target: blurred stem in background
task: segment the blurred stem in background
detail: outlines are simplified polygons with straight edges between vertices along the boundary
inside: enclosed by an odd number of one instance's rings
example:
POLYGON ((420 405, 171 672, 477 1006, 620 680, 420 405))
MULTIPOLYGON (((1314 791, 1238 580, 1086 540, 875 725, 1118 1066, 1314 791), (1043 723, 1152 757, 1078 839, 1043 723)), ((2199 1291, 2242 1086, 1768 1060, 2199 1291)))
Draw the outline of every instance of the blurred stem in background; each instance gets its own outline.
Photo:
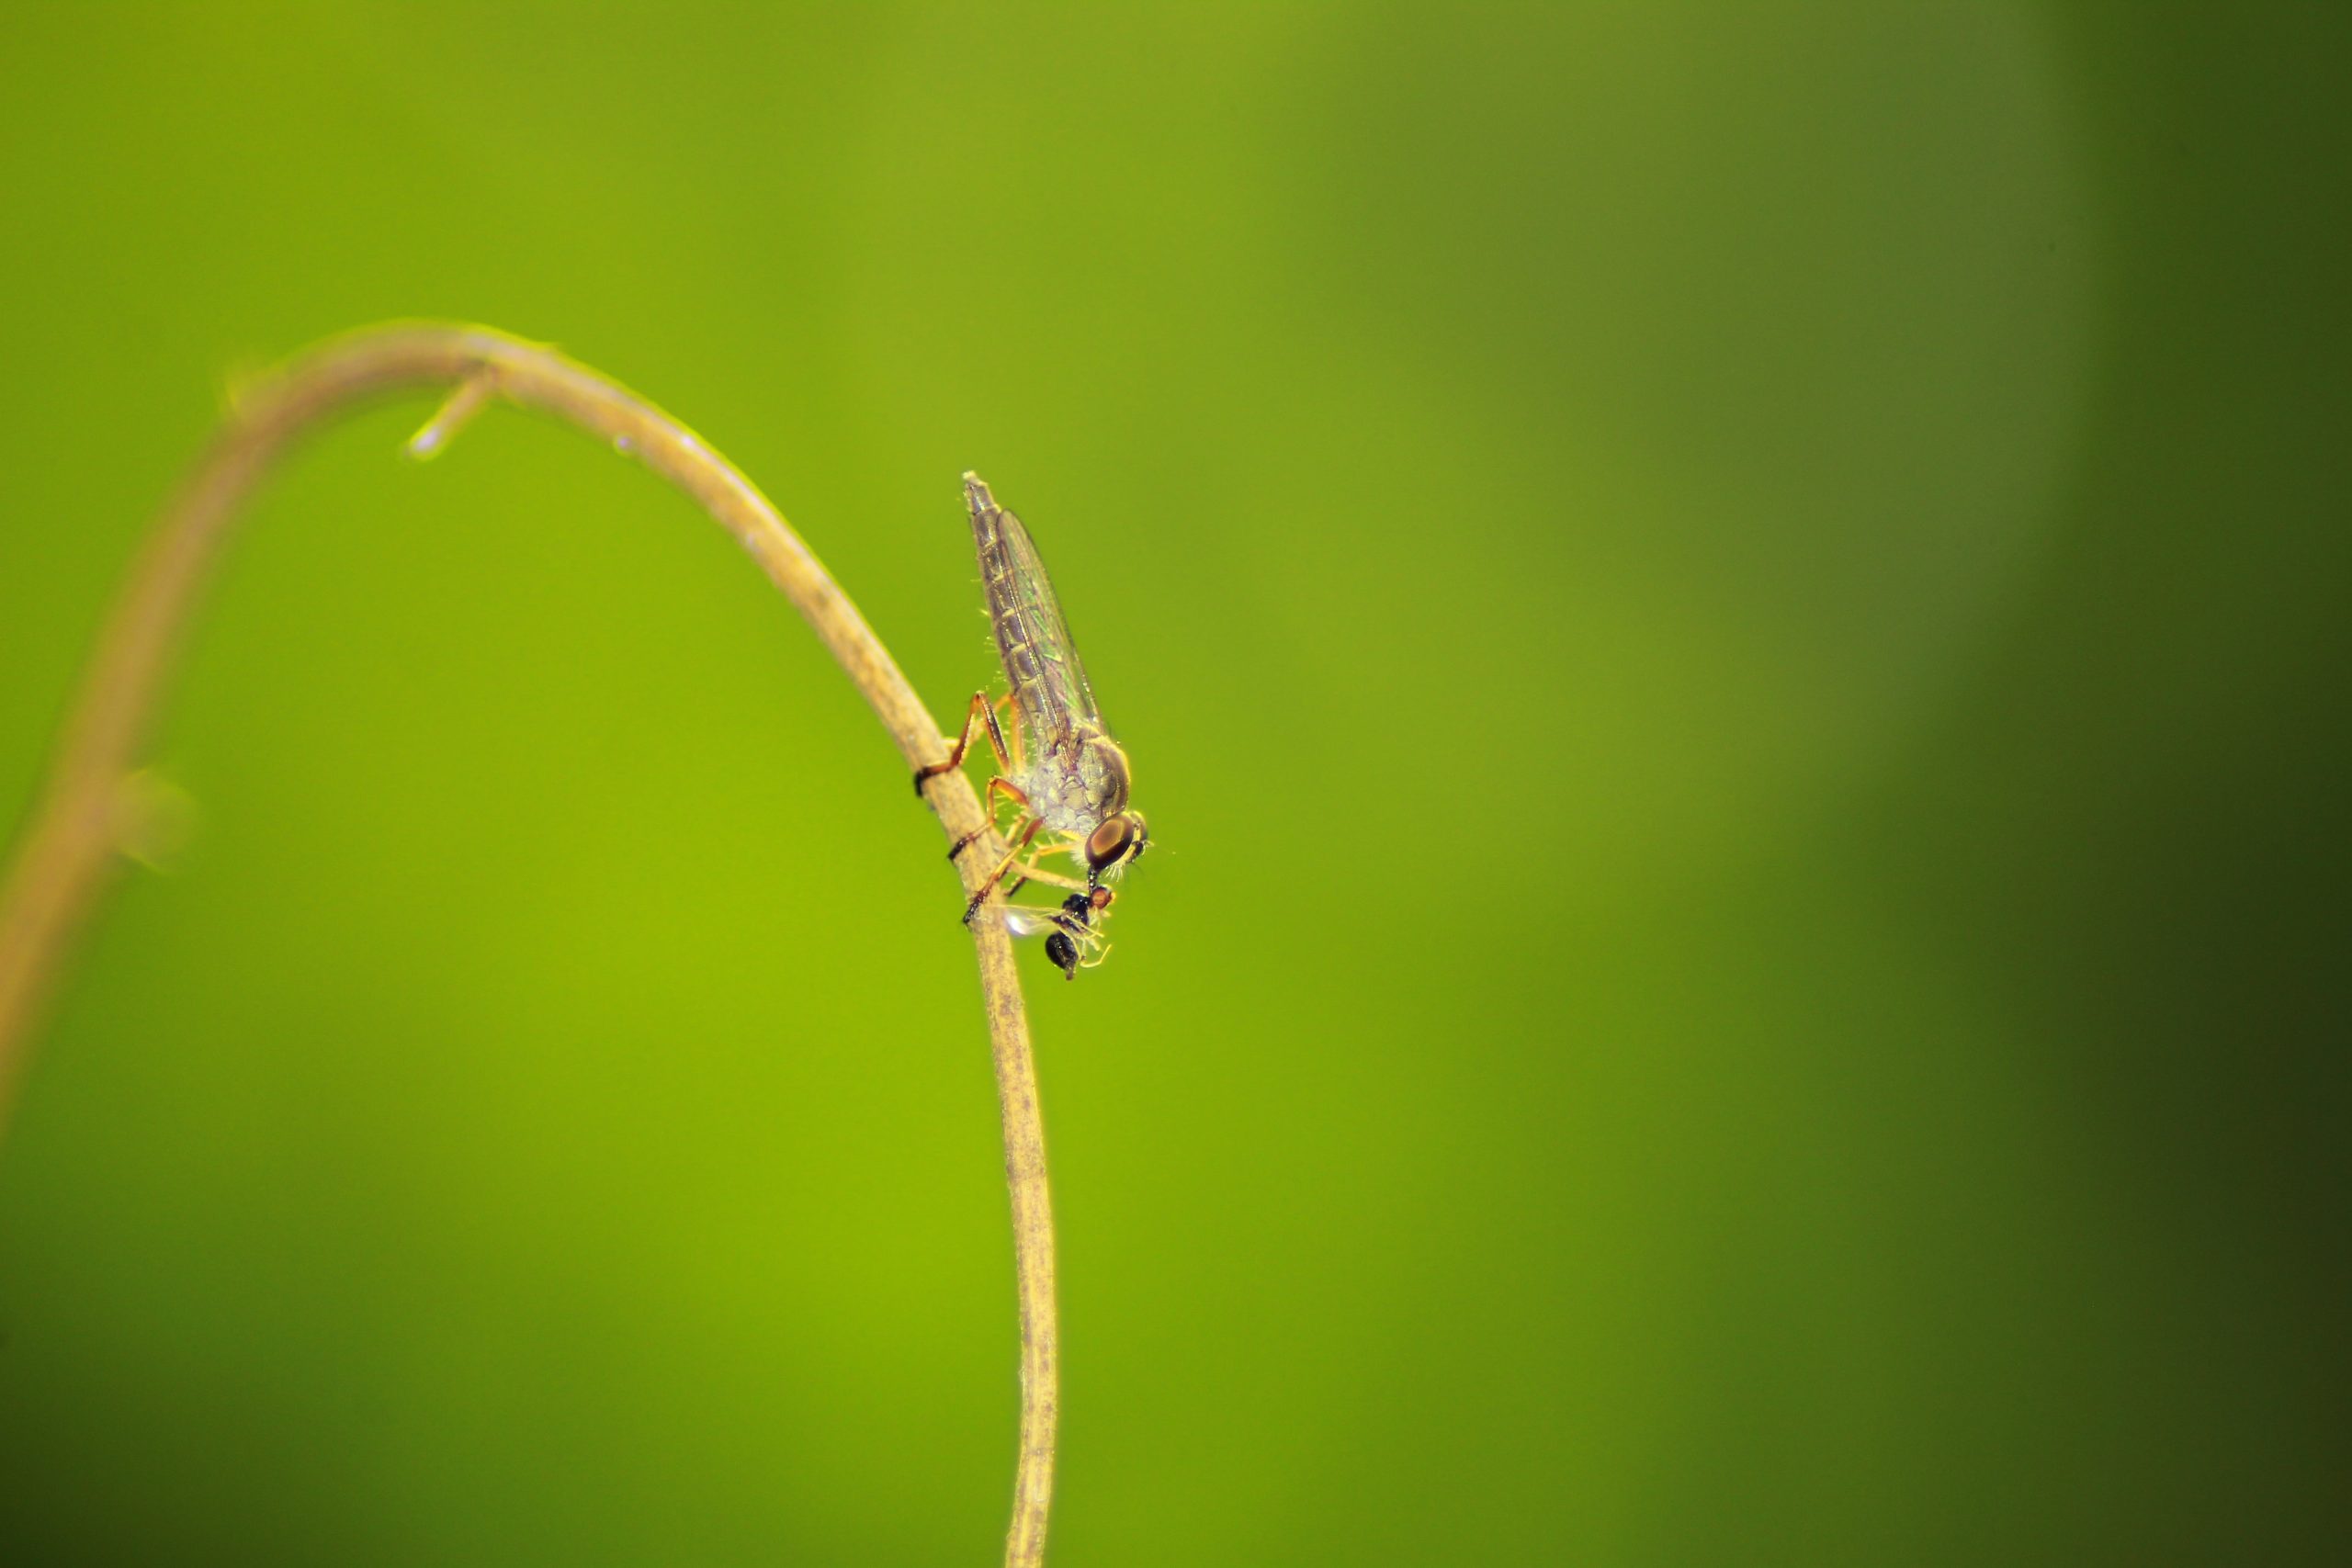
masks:
MULTIPOLYGON (((681 489, 740 541, 810 625, 876 713, 911 770, 944 761, 946 750, 933 718, 862 615, 779 513, 740 471, 674 419, 605 378, 548 349, 480 327, 407 322, 364 330, 314 348, 239 397, 227 427, 157 523, 103 631, 33 815, 0 886, 0 1130, 15 1102, 36 1016, 127 847, 143 836, 133 774, 183 634, 240 508, 296 436, 372 395, 420 386, 453 385, 448 400, 409 446, 415 457, 434 457, 469 419, 495 398, 554 414, 605 440, 681 489)), ((1020 1445, 1007 1564, 1019 1568, 1042 1562, 1051 1494, 1057 1408, 1057 1338, 1051 1208, 1031 1043, 1010 938, 1001 919, 972 921, 998 1080, 1014 1232, 1023 1349, 1020 1445)), ((951 770, 924 782, 922 792, 952 842, 989 830, 989 823, 966 777, 951 770)), ((959 860, 968 893, 991 855, 959 860)))

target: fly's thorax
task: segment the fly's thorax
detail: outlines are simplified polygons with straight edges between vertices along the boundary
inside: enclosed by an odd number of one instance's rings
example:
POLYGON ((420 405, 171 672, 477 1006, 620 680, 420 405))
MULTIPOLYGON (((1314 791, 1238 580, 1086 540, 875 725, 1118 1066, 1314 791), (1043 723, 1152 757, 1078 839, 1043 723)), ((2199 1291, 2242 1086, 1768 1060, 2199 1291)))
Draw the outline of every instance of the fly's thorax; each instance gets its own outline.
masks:
POLYGON ((1129 767, 1122 750, 1107 737, 1098 733, 1087 736, 1080 746, 1079 773, 1086 787, 1089 802, 1099 818, 1114 815, 1125 808, 1129 798, 1130 782, 1129 767))
POLYGON ((1129 795, 1129 772, 1123 750, 1106 736, 1096 732, 1061 736, 1045 749, 1033 767, 1027 790, 1034 808, 1050 829, 1083 835, 1125 808, 1129 795))

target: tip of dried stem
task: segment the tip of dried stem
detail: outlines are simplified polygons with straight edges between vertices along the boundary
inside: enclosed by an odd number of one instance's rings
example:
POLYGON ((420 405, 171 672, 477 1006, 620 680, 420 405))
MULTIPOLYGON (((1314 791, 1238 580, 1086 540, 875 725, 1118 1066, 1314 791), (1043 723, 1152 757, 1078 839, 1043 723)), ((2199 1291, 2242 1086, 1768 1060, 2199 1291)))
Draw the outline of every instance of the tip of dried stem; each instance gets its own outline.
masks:
POLYGON ((430 420, 406 443, 405 451, 412 459, 424 463, 439 455, 458 432, 488 402, 497 389, 495 372, 486 367, 458 384, 430 420))

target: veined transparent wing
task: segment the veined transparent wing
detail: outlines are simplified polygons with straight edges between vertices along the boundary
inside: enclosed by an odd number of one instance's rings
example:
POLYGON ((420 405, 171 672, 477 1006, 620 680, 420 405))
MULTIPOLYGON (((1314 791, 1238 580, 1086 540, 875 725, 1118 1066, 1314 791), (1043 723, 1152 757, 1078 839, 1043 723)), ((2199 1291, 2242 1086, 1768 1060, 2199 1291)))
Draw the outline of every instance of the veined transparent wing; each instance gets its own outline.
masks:
POLYGON ((1036 547, 1017 515, 997 505, 984 482, 968 473, 964 479, 992 626, 1014 701, 1031 735, 1043 745, 1080 729, 1100 729, 1102 721, 1095 698, 1036 547))

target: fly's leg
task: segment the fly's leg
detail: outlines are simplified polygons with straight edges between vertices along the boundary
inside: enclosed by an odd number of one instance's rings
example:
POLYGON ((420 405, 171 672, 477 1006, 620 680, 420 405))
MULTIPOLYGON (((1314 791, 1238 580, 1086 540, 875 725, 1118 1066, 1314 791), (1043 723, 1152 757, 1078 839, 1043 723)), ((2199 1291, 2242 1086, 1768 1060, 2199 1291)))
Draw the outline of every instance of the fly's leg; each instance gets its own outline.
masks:
MULTIPOLYGON (((1010 701, 1009 694, 992 704, 985 692, 977 692, 971 700, 964 727, 951 747, 946 761, 916 770, 912 777, 918 796, 930 779, 960 767, 977 728, 984 724, 989 742, 1001 768, 1015 770, 995 708, 1010 701)), ((1001 775, 990 779, 986 798, 989 823, 993 824, 997 793, 1009 793, 1025 807, 1027 797, 1001 775)), ((989 829, 985 827, 956 840, 947 856, 952 862, 989 829)))
POLYGON ((1012 868, 1019 873, 1019 879, 1008 890, 1008 896, 1028 882, 1034 881, 1076 892, 1089 892, 1089 886, 1080 880, 1057 873, 1045 870, 1033 860, 1012 868))
POLYGON ((990 892, 994 890, 1005 874, 1016 865, 1022 853, 1043 826, 1041 818, 1030 817, 1019 829, 1007 853, 970 897, 963 919, 968 925, 990 892))
MULTIPOLYGON (((988 824, 992 825, 996 818, 997 797, 1001 795, 1010 798, 1025 813, 1029 802, 1026 794, 1009 780, 1000 775, 990 779, 984 792, 984 807, 988 824)), ((984 826, 959 839, 949 852, 948 858, 953 862, 971 844, 989 831, 989 826, 984 826)))
POLYGON ((992 704, 985 692, 978 692, 971 700, 965 725, 951 747, 946 761, 917 769, 913 774, 914 787, 919 797, 928 779, 960 768, 977 726, 985 723, 988 739, 1001 766, 1013 772, 1014 766, 992 704))
POLYGON ((1005 776, 1001 775, 990 778, 984 791, 983 800, 984 807, 991 821, 996 818, 997 800, 1000 795, 1008 798, 1025 812, 1030 803, 1026 792, 1005 776))
POLYGON ((1025 769, 1023 735, 1012 712, 1012 694, 1009 692, 997 698, 993 705, 997 712, 996 728, 1010 743, 1010 773, 1016 776, 1023 774, 1025 769))

